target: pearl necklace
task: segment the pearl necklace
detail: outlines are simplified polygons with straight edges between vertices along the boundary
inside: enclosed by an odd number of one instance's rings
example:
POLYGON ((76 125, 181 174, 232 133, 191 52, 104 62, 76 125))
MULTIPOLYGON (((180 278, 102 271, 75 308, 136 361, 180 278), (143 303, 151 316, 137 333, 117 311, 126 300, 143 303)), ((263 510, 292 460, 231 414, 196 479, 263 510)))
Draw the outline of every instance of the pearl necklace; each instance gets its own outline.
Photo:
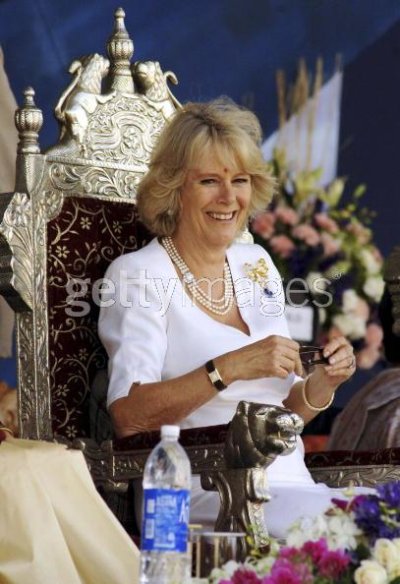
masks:
POLYGON ((173 262, 177 267, 182 276, 183 283, 186 285, 194 300, 206 308, 211 312, 218 315, 224 315, 228 313, 232 306, 234 297, 232 278, 228 262, 225 259, 223 280, 224 282, 224 293, 222 297, 217 299, 213 299, 202 290, 199 285, 194 276, 185 262, 178 252, 173 242, 171 237, 165 237, 160 241, 173 262))

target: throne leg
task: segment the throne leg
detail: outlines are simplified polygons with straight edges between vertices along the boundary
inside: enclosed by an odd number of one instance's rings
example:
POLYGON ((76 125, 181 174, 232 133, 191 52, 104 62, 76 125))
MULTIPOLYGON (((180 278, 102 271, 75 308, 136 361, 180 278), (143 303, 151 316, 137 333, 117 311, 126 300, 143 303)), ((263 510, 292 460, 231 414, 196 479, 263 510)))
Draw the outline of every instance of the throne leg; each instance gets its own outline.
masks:
MULTIPOLYGON (((265 468, 240 468, 201 472, 201 485, 204 490, 217 490, 220 496, 220 510, 215 525, 215 531, 226 532, 240 532, 249 533, 249 526, 252 531, 251 535, 257 547, 263 547, 269 544, 269 535, 264 520, 263 504, 270 499, 265 468)), ((245 536, 239 543, 239 553, 243 560, 249 550, 245 536)))

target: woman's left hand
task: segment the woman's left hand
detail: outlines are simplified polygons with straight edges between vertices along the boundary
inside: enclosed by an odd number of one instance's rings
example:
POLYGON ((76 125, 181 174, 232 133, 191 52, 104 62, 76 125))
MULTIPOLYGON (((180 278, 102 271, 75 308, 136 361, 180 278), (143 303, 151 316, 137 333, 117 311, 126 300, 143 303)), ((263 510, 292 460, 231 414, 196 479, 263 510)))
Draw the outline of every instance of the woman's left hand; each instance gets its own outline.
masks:
POLYGON ((354 373, 356 369, 356 362, 353 347, 345 337, 336 337, 327 343, 323 350, 323 356, 329 359, 329 364, 316 366, 315 370, 312 375, 322 380, 333 388, 335 388, 349 379, 354 373))

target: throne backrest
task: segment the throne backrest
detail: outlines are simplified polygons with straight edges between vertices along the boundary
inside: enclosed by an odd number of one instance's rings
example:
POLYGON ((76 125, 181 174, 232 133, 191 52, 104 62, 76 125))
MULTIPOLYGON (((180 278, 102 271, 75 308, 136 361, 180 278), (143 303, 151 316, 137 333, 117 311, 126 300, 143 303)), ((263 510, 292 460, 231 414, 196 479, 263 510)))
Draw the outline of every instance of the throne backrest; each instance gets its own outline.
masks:
POLYGON ((161 130, 179 106, 167 85, 168 80, 178 83, 172 72, 163 73, 158 62, 148 61, 131 63, 133 44, 125 28, 123 9, 115 11, 114 29, 107 43, 108 58, 94 53, 74 61, 68 71, 74 76, 56 105, 55 114, 60 126, 58 143, 41 154, 38 137, 43 120, 41 111, 35 105, 33 88, 25 91, 25 103, 16 113, 16 123, 19 134, 16 191, 2 197, 0 232, 0 291, 17 313, 17 353, 20 436, 30 438, 51 439, 56 435, 71 438, 88 436, 88 404, 91 385, 98 369, 106 367, 106 356, 97 335, 98 301, 102 278, 109 263, 117 256, 141 247, 150 237, 137 218, 135 199, 137 186, 147 167, 153 145, 161 130))

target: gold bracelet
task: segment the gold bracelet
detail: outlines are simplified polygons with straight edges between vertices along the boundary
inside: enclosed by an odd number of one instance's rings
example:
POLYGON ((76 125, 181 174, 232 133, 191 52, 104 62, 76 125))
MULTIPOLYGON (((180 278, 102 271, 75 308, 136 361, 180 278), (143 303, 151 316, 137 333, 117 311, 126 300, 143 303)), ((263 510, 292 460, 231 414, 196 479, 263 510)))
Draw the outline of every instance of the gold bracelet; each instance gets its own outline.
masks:
POLYGON ((320 412, 325 410, 329 408, 332 404, 334 400, 335 394, 335 392, 333 392, 328 402, 322 406, 321 407, 313 406, 309 401, 306 395, 306 388, 309 377, 307 377, 302 384, 302 398, 304 402, 307 407, 308 408, 313 411, 320 412))

